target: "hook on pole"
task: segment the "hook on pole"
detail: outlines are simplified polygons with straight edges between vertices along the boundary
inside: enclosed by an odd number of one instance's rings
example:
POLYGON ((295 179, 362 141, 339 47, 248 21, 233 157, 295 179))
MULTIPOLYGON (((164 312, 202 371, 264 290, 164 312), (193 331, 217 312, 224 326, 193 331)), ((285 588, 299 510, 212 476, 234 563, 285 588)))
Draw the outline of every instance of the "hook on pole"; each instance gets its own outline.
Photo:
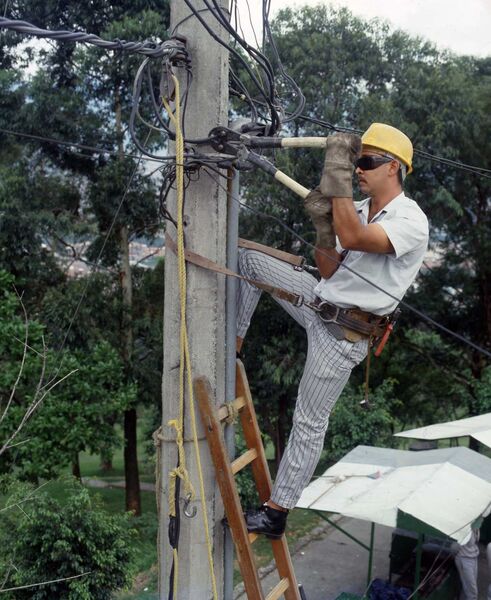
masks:
POLYGON ((184 499, 183 511, 184 515, 189 518, 194 518, 196 515, 197 511, 197 507, 195 506, 190 509, 189 507, 191 500, 191 495, 189 492, 184 499))

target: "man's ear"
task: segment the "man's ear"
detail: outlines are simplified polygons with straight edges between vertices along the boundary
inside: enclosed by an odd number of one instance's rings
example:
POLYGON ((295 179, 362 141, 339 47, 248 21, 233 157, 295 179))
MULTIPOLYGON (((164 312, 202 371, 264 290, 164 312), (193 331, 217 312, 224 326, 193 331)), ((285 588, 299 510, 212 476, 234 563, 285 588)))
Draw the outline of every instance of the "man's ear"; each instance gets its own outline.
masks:
POLYGON ((398 170, 399 172, 400 167, 399 163, 396 161, 394 160, 390 162, 389 171, 390 175, 397 175, 398 170))

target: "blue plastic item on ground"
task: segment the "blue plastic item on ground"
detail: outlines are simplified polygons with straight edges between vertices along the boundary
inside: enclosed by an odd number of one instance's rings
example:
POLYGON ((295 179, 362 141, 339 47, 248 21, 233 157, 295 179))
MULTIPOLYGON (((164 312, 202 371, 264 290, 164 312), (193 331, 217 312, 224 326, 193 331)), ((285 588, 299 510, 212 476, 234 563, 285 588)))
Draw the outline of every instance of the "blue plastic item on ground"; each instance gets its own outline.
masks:
POLYGON ((411 594, 411 590, 408 588, 396 586, 380 579, 375 579, 371 584, 368 596, 369 600, 407 600, 411 594))

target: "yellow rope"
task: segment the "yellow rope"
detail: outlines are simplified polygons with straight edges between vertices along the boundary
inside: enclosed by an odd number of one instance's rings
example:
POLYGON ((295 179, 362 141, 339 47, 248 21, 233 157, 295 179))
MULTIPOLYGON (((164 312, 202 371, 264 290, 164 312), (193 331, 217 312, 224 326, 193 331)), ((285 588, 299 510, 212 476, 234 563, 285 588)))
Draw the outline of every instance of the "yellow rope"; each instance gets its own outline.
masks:
POLYGON ((239 411, 236 407, 233 401, 229 403, 224 403, 227 408, 227 416, 224 421, 228 424, 235 424, 239 415, 239 411))
MULTIPOLYGON (((184 139, 181 126, 180 105, 180 89, 178 80, 173 74, 172 77, 175 87, 175 113, 172 112, 165 98, 163 98, 164 105, 174 126, 176 135, 176 175, 177 197, 177 251, 180 303, 180 357, 179 380, 179 395, 180 413, 179 424, 176 428, 178 439, 180 436, 179 454, 180 458, 178 472, 172 471, 170 477, 175 482, 176 476, 182 477, 185 485, 191 494, 191 499, 194 499, 194 492, 185 465, 185 459, 182 435, 184 416, 184 385, 185 373, 189 396, 190 412, 193 440, 199 477, 201 503, 208 554, 208 559, 214 600, 218 600, 217 586, 214 572, 212 544, 210 537, 203 477, 197 430, 190 356, 186 324, 186 268, 184 242, 183 207, 184 203, 184 139)), ((175 567, 177 571, 177 552, 174 552, 175 567)), ((175 584, 174 597, 177 598, 177 589, 175 584)), ((173 581, 177 582, 177 575, 173 581)))

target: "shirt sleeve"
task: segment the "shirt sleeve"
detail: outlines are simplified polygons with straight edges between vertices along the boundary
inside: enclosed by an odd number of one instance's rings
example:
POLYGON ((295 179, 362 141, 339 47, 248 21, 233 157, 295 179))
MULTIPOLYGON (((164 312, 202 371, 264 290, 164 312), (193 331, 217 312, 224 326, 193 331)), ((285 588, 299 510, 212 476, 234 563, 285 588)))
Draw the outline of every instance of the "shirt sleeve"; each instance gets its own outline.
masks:
POLYGON ((426 248, 428 243, 429 233, 428 221, 423 212, 419 208, 403 214, 397 214, 390 218, 381 220, 378 223, 385 231, 395 251, 396 258, 399 258, 410 252, 422 247, 426 248))

